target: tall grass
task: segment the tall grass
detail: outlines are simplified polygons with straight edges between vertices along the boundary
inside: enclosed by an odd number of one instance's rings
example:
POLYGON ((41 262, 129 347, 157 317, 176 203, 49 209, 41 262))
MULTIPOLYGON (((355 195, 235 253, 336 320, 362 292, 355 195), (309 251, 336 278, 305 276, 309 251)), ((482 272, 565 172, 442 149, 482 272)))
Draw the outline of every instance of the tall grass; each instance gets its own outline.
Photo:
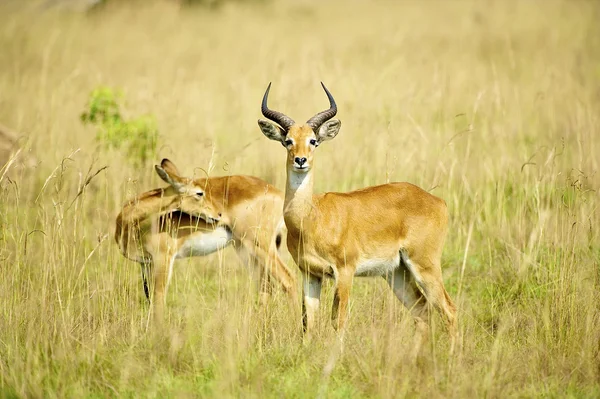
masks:
POLYGON ((181 9, 169 2, 152 2, 143 7, 114 6, 90 15, 39 11, 11 3, 0 5, 0 123, 29 135, 39 164, 35 169, 11 168, 0 183, 0 396, 39 397, 123 396, 148 397, 312 397, 324 392, 327 397, 596 397, 600 395, 600 252, 598 203, 600 138, 600 6, 594 1, 431 1, 425 2, 275 2, 249 6, 233 3, 210 13, 203 9, 181 9), (448 201, 452 223, 443 257, 444 281, 459 307, 461 346, 450 358, 447 339, 437 321, 427 361, 414 368, 406 361, 414 331, 409 316, 381 279, 359 279, 354 284, 345 352, 328 378, 322 376, 335 335, 329 322, 333 284, 326 284, 317 339, 302 346, 299 320, 290 318, 283 295, 276 291, 268 309, 257 306, 255 285, 232 251, 177 262, 168 300, 168 332, 158 337, 145 330, 148 309, 142 291, 139 267, 121 256, 113 239, 114 220, 124 201, 136 194, 161 185, 150 166, 134 169, 121 153, 101 150, 94 142, 95 131, 78 121, 90 91, 101 85, 124 89, 129 114, 155 114, 160 133, 159 157, 170 157, 190 175, 207 169, 211 175, 252 174, 284 188, 284 149, 263 137, 256 124, 261 96, 269 81, 274 82, 269 104, 300 121, 327 107, 327 101, 318 84, 322 79, 337 99, 343 127, 338 138, 318 148, 315 185, 318 191, 344 191, 389 181, 411 181, 448 201))

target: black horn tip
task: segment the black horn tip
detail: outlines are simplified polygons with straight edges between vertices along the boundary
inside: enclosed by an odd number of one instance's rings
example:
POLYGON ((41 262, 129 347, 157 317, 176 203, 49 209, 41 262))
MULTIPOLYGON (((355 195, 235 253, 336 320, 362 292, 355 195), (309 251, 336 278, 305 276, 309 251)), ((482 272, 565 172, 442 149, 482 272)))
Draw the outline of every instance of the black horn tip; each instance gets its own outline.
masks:
POLYGON ((335 105, 335 101, 332 95, 328 89, 326 87, 322 81, 321 84, 328 97, 328 98, 330 101, 331 105, 335 105))
POLYGON ((264 104, 266 100, 268 97, 269 91, 270 93, 271 83, 273 82, 269 82, 269 83, 263 97, 263 105, 266 105, 264 104))

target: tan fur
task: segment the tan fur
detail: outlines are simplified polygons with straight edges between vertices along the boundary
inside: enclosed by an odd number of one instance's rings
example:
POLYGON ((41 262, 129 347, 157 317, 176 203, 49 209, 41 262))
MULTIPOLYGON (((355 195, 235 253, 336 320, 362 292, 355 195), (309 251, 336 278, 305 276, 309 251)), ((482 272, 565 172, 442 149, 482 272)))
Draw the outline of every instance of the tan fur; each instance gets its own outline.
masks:
POLYGON ((272 278, 282 286, 293 301, 296 296, 296 277, 285 265, 279 256, 276 242, 286 226, 282 223, 283 193, 258 178, 250 176, 234 176, 193 179, 181 178, 175 166, 166 159, 157 170, 162 169, 178 188, 173 186, 149 191, 128 202, 117 217, 115 238, 124 256, 141 264, 146 295, 150 298, 146 280, 147 273, 153 273, 154 285, 152 300, 155 313, 161 318, 173 262, 178 253, 195 241, 205 239, 210 240, 227 233, 231 235, 221 248, 233 245, 242 260, 259 268, 262 300, 267 295, 272 278), (203 191, 204 195, 200 200, 192 195, 199 190, 203 191), (218 223, 206 223, 207 218, 220 219, 218 223), (188 194, 181 194, 182 189, 188 194))
POLYGON ((416 346, 420 346, 429 318, 428 304, 433 305, 440 313, 454 336, 456 308, 443 286, 440 260, 447 231, 448 218, 447 207, 443 200, 409 183, 393 183, 370 187, 346 193, 313 194, 314 150, 319 144, 336 136, 341 124, 336 120, 327 121, 315 132, 310 126, 295 124, 286 131, 264 120, 260 120, 259 125, 266 136, 282 143, 287 150, 287 182, 284 207, 284 220, 288 230, 287 243, 290 253, 304 275, 303 323, 306 332, 312 331, 319 299, 322 277, 336 278, 336 288, 332 312, 332 320, 335 328, 343 332, 346 323, 349 297, 353 279, 359 272, 365 275, 379 275, 386 278, 398 298, 409 308, 416 320, 419 333, 416 346), (306 158, 301 169, 295 159, 306 158), (317 145, 310 144, 313 139, 317 145))

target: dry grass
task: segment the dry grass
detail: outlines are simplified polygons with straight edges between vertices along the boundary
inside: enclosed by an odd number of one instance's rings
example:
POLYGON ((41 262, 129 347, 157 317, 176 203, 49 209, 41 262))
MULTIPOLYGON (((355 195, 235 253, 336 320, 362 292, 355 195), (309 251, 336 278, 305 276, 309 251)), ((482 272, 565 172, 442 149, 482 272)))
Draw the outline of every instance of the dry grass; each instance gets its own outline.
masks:
POLYGON ((315 397, 320 390, 328 397, 597 397, 600 393, 600 242, 599 238, 600 71, 600 5, 592 1, 431 1, 423 2, 280 2, 245 7, 239 3, 215 11, 181 10, 163 1, 135 10, 117 6, 93 15, 27 11, 11 2, 0 6, 0 123, 31 135, 32 148, 40 163, 36 169, 7 175, 0 183, 0 396, 39 397, 123 396, 158 397, 315 397), (266 313, 257 307, 255 287, 233 252, 178 262, 169 298, 169 333, 160 339, 145 332, 146 311, 138 265, 122 258, 112 238, 115 218, 122 203, 136 193, 161 185, 150 167, 135 171, 120 153, 98 151, 92 128, 83 127, 78 118, 92 89, 102 84, 124 89, 129 114, 155 114, 161 134, 158 158, 170 157, 192 175, 195 167, 211 168, 211 174, 254 174, 284 188, 284 149, 263 137, 257 126, 260 99, 268 82, 273 81, 271 105, 301 120, 328 106, 318 82, 323 80, 337 98, 343 127, 337 139, 318 148, 317 190, 347 190, 394 180, 413 182, 444 198, 450 207, 451 227, 443 259, 445 285, 458 304, 463 347, 450 358, 446 336, 437 327, 429 359, 416 369, 405 363, 414 328, 382 279, 359 279, 354 285, 346 350, 328 381, 321 379, 335 337, 329 324, 331 282, 324 291, 318 340, 302 346, 299 320, 289 319, 283 295, 277 294, 266 313), (76 197, 88 175, 107 164, 106 168, 76 197))

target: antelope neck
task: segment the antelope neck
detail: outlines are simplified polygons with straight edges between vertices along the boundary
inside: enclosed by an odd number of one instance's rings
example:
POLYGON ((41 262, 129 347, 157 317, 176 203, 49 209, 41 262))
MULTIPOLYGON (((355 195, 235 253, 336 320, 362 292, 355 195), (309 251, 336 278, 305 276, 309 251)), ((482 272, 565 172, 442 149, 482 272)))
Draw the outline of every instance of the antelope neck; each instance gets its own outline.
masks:
POLYGON ((174 198, 167 190, 159 190, 156 194, 146 197, 139 198, 131 202, 129 207, 129 211, 124 217, 124 219, 130 222, 143 220, 151 216, 170 211, 174 209, 174 198))
POLYGON ((284 217, 287 223, 295 224, 299 228, 302 220, 310 217, 314 207, 312 202, 313 190, 313 171, 312 169, 305 173, 299 173, 294 171, 290 165, 287 169, 287 178, 285 199, 284 208, 284 217))

